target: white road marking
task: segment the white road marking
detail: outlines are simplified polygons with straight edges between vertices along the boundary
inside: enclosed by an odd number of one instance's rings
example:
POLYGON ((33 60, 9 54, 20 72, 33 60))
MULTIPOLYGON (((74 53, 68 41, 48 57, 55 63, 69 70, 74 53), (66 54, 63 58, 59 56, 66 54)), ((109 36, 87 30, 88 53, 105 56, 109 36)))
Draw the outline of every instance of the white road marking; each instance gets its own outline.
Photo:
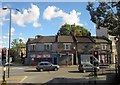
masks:
POLYGON ((27 77, 28 79, 28 76, 26 76, 18 83, 22 83, 27 77))

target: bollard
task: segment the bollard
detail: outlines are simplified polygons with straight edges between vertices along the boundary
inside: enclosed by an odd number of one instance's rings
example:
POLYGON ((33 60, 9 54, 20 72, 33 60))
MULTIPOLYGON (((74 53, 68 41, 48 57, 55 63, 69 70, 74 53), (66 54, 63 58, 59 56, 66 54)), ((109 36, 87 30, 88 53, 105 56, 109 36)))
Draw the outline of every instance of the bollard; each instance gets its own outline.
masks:
POLYGON ((6 85, 5 75, 6 67, 4 65, 3 70, 3 80, 1 85, 6 85))

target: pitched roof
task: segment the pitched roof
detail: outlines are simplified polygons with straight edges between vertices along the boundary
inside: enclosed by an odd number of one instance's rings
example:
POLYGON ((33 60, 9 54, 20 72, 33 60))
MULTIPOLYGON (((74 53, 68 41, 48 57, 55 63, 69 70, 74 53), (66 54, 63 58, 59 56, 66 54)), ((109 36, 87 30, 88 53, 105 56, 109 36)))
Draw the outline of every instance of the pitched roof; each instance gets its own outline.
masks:
POLYGON ((107 38, 104 36, 95 36, 97 37, 93 36, 93 40, 94 39, 96 43, 112 43, 112 41, 111 41, 107 38))
POLYGON ((65 43, 70 42, 74 42, 72 36, 58 36, 57 38, 57 42, 67 42, 65 43))
POLYGON ((93 39, 91 37, 87 36, 76 36, 76 39, 78 43, 95 43, 93 39))
POLYGON ((45 42, 48 43, 46 42, 50 43, 51 41, 51 43, 55 42, 55 38, 57 37, 54 36, 43 36, 39 37, 36 41, 37 42, 45 42))
POLYGON ((55 36, 41 36, 38 38, 36 38, 30 41, 27 42, 29 43, 51 43, 55 42, 55 36))

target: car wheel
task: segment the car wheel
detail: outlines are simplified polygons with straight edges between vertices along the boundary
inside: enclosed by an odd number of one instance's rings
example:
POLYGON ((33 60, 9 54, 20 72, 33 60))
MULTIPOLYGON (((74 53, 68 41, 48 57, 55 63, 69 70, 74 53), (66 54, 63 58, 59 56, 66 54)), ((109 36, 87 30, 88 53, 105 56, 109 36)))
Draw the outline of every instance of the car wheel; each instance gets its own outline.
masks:
POLYGON ((40 68, 40 72, 44 71, 42 70, 44 69, 40 68))
POLYGON ((37 68, 37 71, 39 71, 41 70, 37 68))
POLYGON ((57 68, 53 69, 56 71, 59 69, 57 68))
POLYGON ((87 71, 83 70, 83 74, 84 73, 87 71))

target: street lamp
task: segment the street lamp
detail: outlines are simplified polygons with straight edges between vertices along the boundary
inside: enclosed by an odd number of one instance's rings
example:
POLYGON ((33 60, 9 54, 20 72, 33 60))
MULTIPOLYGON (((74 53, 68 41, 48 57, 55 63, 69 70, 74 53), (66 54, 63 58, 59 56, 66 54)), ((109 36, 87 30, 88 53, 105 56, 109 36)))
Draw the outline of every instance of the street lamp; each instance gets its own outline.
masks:
POLYGON ((3 69, 3 80, 1 85, 6 85, 5 75, 6 67, 4 65, 2 71, 3 69))
POLYGON ((76 61, 78 57, 78 55, 77 50, 78 52, 77 45, 77 42, 75 43, 75 47, 72 48, 75 50, 75 54, 74 59, 75 59, 74 63, 76 66, 77 62, 76 61))
POLYGON ((5 10, 9 9, 10 13, 10 18, 9 31, 9 43, 8 56, 8 79, 9 77, 10 66, 9 62, 10 64, 10 50, 11 38, 11 13, 12 9, 14 9, 20 12, 20 10, 15 8, 3 8, 1 9, 5 10))

